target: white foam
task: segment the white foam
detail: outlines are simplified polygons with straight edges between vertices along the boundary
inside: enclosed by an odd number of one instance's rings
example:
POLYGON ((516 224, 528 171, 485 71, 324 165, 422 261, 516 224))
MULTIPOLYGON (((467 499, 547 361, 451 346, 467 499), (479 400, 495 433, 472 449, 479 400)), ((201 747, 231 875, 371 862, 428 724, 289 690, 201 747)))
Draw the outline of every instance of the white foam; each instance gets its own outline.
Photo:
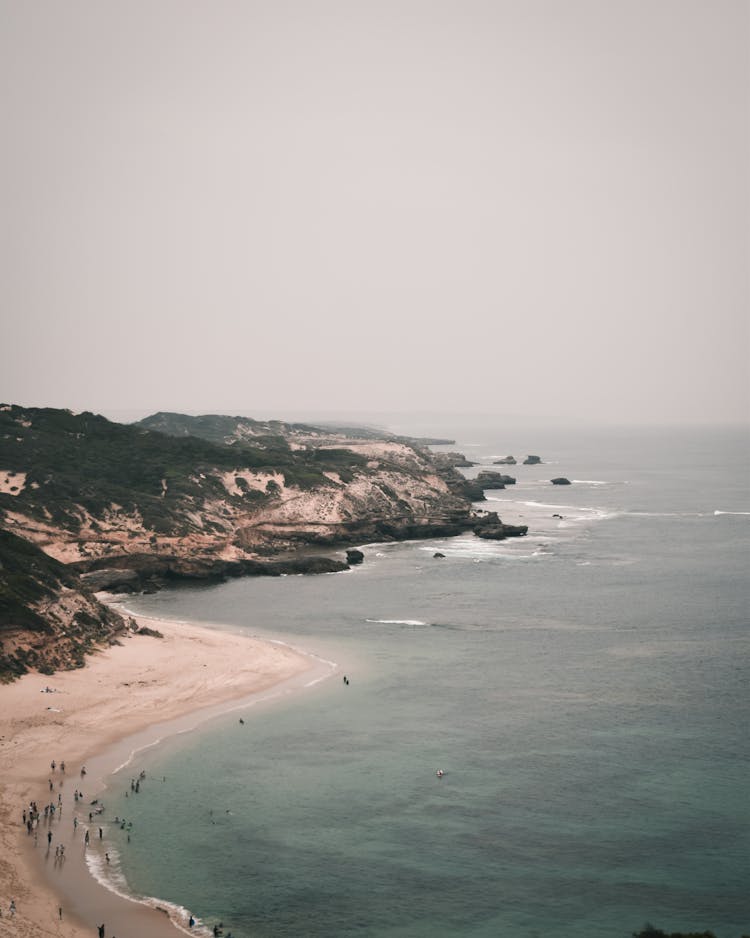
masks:
POLYGON ((426 622, 420 620, 402 619, 366 619, 365 621, 369 623, 380 624, 393 624, 417 626, 423 626, 427 624, 426 622))
POLYGON ((204 936, 210 938, 212 931, 197 920, 193 929, 188 926, 190 912, 180 905, 153 897, 136 897, 130 891, 126 880, 120 868, 119 855, 113 846, 108 849, 111 864, 107 864, 104 855, 93 848, 86 851, 86 863, 89 873, 100 885, 124 900, 148 906, 166 913, 174 927, 185 934, 204 936))
POLYGON ((750 512, 746 511, 731 511, 715 510, 714 513, 715 516, 723 515, 746 516, 750 516, 750 512))

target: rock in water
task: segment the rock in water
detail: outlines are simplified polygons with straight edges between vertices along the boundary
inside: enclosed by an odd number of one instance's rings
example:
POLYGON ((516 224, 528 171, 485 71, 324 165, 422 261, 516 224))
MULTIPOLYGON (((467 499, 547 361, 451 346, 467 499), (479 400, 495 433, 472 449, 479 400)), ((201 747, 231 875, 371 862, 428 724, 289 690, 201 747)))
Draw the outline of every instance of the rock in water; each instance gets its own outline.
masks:
POLYGON ((524 461, 523 465, 538 465, 542 462, 540 457, 536 455, 527 455, 524 461))
POLYGON ((484 539, 501 540, 510 537, 520 537, 527 535, 528 527, 524 525, 512 525, 504 524, 499 518, 496 512, 488 512, 485 516, 478 520, 473 529, 475 535, 484 539))
POLYGON ((564 477, 558 477, 551 480, 551 483, 555 485, 569 485, 571 484, 570 480, 564 477))
POLYGON ((348 549, 346 552, 346 560, 349 565, 355 565, 360 564, 364 561, 364 556, 363 552, 357 549, 348 549))

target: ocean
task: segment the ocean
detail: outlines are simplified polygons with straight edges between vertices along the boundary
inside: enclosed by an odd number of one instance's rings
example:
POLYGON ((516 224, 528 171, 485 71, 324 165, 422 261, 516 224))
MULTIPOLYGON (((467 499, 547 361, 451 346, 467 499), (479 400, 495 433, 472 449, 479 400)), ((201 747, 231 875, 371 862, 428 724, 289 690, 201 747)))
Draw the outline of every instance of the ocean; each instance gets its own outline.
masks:
POLYGON ((203 622, 283 640, 340 665, 332 678, 270 704, 232 713, 139 755, 112 780, 106 811, 129 822, 111 838, 112 876, 138 895, 154 896, 190 910, 202 927, 220 922, 236 938, 288 936, 421 936, 625 938, 648 922, 668 931, 711 929, 721 938, 750 933, 749 675, 750 441, 745 431, 726 429, 573 430, 561 427, 506 430, 479 420, 393 427, 399 432, 448 434, 479 470, 512 452, 520 464, 501 468, 519 480, 478 507, 497 511, 504 522, 529 524, 528 537, 492 543, 467 534, 456 538, 364 545, 365 563, 347 573, 312 577, 254 578, 129 598, 128 607, 144 615, 203 622), (520 466, 526 453, 541 455, 541 466, 520 466), (138 795, 130 791, 130 778, 145 770, 138 795), (570 478, 571 486, 551 486, 554 475, 570 478))

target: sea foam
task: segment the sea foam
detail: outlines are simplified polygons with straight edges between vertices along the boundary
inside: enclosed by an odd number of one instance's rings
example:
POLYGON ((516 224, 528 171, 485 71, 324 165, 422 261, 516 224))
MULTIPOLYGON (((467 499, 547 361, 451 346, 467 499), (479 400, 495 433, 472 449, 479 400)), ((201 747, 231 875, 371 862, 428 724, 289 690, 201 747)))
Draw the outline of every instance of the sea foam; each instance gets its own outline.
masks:
POLYGON ((421 620, 405 619, 368 619, 370 618, 364 620, 369 623, 378 624, 391 624, 417 626, 425 626, 427 623, 421 620))

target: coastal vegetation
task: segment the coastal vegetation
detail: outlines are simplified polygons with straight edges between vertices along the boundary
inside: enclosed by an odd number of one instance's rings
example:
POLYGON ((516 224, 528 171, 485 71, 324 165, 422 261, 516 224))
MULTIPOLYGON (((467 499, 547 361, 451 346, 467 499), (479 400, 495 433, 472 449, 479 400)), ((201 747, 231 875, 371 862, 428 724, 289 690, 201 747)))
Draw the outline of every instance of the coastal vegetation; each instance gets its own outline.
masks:
POLYGON ((3 555, 0 583, 0 673, 11 677, 31 667, 46 669, 81 666, 85 654, 126 627, 121 617, 95 599, 94 590, 121 592, 156 588, 185 578, 218 579, 236 576, 334 572, 359 561, 356 551, 341 559, 321 555, 321 546, 337 549, 368 541, 456 534, 472 528, 471 486, 452 464, 434 459, 424 443, 366 428, 318 427, 219 415, 156 414, 134 425, 117 424, 93 413, 0 404, 0 521, 3 555))
POLYGON ((82 667, 87 654, 99 645, 112 643, 128 626, 115 611, 101 603, 83 587, 77 575, 67 567, 28 541, 0 528, 0 682, 11 680, 33 668, 49 675, 59 668, 82 667))

